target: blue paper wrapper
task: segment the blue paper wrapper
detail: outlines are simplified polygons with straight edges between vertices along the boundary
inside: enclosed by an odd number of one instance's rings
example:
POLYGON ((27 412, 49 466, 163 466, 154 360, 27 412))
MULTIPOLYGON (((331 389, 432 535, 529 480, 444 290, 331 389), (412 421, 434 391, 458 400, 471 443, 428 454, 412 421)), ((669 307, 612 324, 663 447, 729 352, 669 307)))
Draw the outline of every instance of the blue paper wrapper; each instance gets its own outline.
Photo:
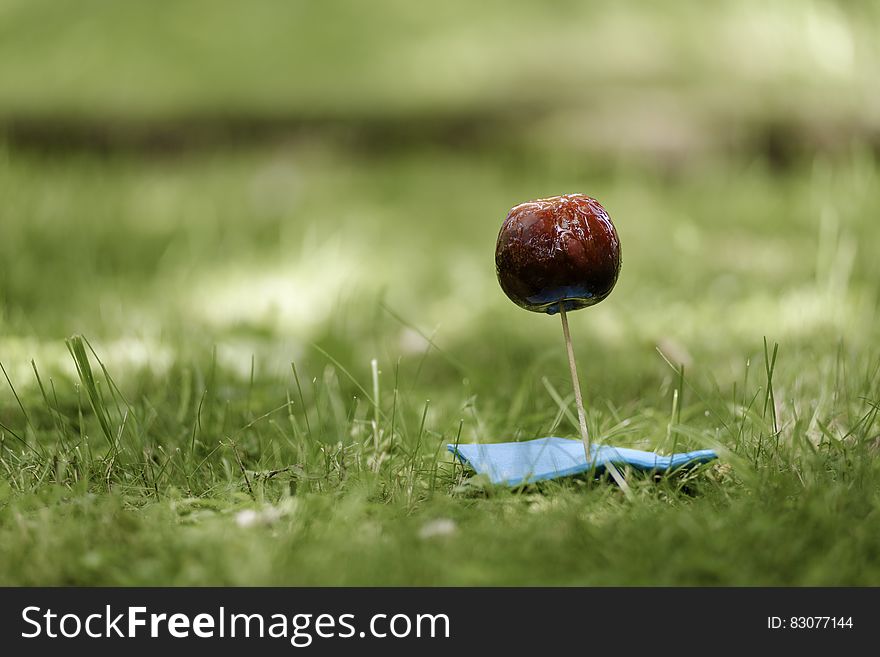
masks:
POLYGON ((627 466, 637 470, 665 472, 708 462, 718 458, 714 450, 702 450, 662 456, 657 453, 605 445, 591 445, 592 463, 587 461, 582 441, 552 437, 548 437, 528 441, 490 444, 471 444, 447 445, 448 450, 478 473, 487 475, 494 484, 512 486, 580 474, 593 468, 596 472, 602 472, 609 461, 620 468, 627 466))

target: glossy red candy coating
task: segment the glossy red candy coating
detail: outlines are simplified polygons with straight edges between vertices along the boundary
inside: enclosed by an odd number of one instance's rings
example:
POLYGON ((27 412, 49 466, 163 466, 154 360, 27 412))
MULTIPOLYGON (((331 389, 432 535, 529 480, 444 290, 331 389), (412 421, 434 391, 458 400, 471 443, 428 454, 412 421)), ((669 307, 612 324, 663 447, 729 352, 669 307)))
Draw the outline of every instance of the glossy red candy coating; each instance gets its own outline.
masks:
POLYGON ((582 194, 571 194, 532 201, 518 205, 511 209, 501 228, 496 245, 496 272, 503 291, 516 304, 528 310, 553 314, 559 311, 559 304, 563 302, 566 311, 587 307, 598 303, 608 296, 616 283, 621 265, 621 250, 617 232, 607 212, 595 199, 582 194))

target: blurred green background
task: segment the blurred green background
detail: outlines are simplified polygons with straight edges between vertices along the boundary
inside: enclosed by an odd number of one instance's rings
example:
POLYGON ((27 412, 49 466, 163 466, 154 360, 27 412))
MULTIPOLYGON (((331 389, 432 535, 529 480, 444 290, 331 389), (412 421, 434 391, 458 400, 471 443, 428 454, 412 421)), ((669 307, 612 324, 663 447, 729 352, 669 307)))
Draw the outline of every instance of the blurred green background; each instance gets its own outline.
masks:
POLYGON ((862 302, 850 285, 876 279, 876 260, 857 257, 858 244, 876 235, 875 155, 880 139, 878 3, 783 2, 773 3, 452 2, 430 9, 405 2, 236 2, 74 3, 4 1, 0 7, 0 136, 2 140, 0 250, 4 348, 22 340, 41 350, 74 331, 141 342, 146 353, 170 330, 222 336, 232 329, 262 340, 304 343, 332 324, 334 312, 374 305, 377 295, 426 332, 442 326, 442 344, 483 336, 484 330, 537 332, 551 322, 517 312, 497 290, 492 269, 493 239, 507 208, 525 199, 578 190, 594 195, 609 207, 623 237, 626 265, 615 299, 576 322, 617 345, 671 338, 727 350, 728 340, 866 328, 847 314, 862 302))
MULTIPOLYGON (((598 197, 621 234, 625 262, 617 289, 605 303, 571 318, 594 429, 622 443, 669 449, 675 432, 667 415, 678 376, 656 352, 686 369, 693 382, 681 424, 681 444, 717 442, 748 460, 713 408, 746 418, 744 393, 763 366, 763 339, 781 344, 775 400, 784 444, 820 444, 830 435, 874 441, 873 422, 857 424, 866 400, 878 400, 876 361, 880 229, 877 155, 880 144, 880 2, 784 1, 689 2, 451 1, 431 6, 399 0, 313 2, 190 0, 145 2, 0 0, 0 357, 12 385, 0 388, 8 500, 53 486, 75 486, 48 456, 29 464, 25 445, 55 445, 60 417, 99 440, 64 338, 84 333, 139 415, 138 446, 119 478, 136 508, 150 497, 218 497, 234 507, 245 483, 211 449, 286 400, 294 360, 317 387, 295 419, 303 425, 310 406, 328 413, 318 444, 356 445, 364 414, 360 385, 370 390, 370 360, 378 361, 385 413, 399 400, 413 430, 422 420, 432 444, 412 443, 433 460, 438 440, 481 440, 577 433, 548 391, 569 391, 558 320, 520 311, 503 296, 494 278, 494 239, 508 208, 527 199, 577 191, 598 197), (165 468, 151 484, 137 480, 156 448, 173 450, 191 444, 195 464, 218 463, 198 484, 165 468), (51 403, 40 391, 31 360, 56 388, 51 403), (840 363, 860 371, 849 391, 840 363), (199 398, 218 401, 204 421, 199 398)), ((234 558, 193 574, 172 560, 125 575, 126 552, 108 544, 82 571, 53 562, 52 515, 28 534, 5 515, 7 582, 263 582, 272 569, 236 570, 234 558)), ((416 557, 405 572, 382 576, 381 542, 364 541, 377 552, 349 577, 327 564, 315 582, 448 582, 416 557)), ((835 582, 831 564, 817 565, 813 579, 770 563, 743 566, 739 575, 709 565, 701 582, 835 582)), ((456 583, 569 582, 561 569, 457 573, 456 583)), ((243 447, 243 469, 286 467, 296 457, 268 449, 259 435, 243 447)), ((343 539, 304 540, 313 559, 345 558, 343 539)), ((405 505, 388 517, 389 526, 414 513, 435 514, 410 487, 405 505)), ((608 570, 611 581, 651 582, 649 564, 608 570)), ((514 522, 481 539, 488 542, 531 530, 514 522)), ((725 526, 734 537, 753 507, 744 504, 725 526)), ((88 487, 101 489, 102 475, 83 475, 88 487)), ((693 533, 666 536, 670 550, 693 533)), ((116 501, 96 512, 117 519, 116 501)), ((752 467, 768 467, 758 446, 752 467)), ((373 511, 345 517, 355 526, 373 511)), ((688 581, 684 565, 670 582, 688 581)), ((803 472, 786 461, 793 482, 803 472)), ((442 513, 459 513, 446 497, 442 513)))

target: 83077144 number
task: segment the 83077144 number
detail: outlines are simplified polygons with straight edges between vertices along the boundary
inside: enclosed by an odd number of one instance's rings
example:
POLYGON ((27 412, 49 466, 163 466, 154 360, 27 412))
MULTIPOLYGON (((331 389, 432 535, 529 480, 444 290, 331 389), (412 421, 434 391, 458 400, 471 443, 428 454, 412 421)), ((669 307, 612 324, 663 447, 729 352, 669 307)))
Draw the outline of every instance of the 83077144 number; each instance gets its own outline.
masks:
POLYGON ((776 616, 771 616, 767 618, 767 625, 768 629, 853 629, 853 621, 852 617, 838 616, 792 616, 787 618, 776 616))

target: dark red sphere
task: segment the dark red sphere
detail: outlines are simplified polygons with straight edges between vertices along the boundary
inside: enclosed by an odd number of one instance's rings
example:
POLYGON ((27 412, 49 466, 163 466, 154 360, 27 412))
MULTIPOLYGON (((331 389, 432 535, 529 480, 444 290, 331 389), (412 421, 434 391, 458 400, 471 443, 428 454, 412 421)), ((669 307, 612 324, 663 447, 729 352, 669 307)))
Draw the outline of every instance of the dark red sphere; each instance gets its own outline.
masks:
POLYGON ((570 194, 531 201, 518 205, 511 209, 501 228, 497 241, 495 258, 498 280, 504 292, 514 303, 530 311, 556 314, 561 302, 568 311, 595 305, 607 297, 616 283, 621 265, 621 250, 617 232, 607 212, 594 198, 581 194, 570 194))

